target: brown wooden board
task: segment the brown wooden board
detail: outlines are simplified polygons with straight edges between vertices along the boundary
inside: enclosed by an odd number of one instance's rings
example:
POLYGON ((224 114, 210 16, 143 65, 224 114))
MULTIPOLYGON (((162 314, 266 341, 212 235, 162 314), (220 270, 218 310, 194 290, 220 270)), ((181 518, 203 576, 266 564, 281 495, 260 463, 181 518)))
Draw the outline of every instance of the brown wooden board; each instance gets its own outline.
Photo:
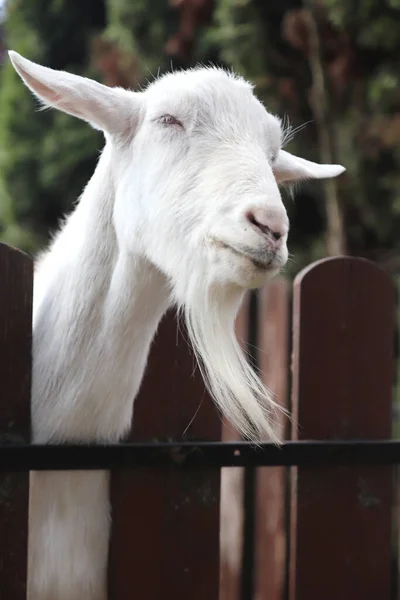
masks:
MULTIPOLYGON (((220 600, 240 600, 241 588, 241 574, 243 547, 244 505, 244 469, 240 467, 230 467, 221 469, 221 520, 220 543, 221 550, 220 567, 220 600)), ((249 329, 249 295, 247 294, 237 318, 236 325, 236 336, 244 349, 247 345, 249 329)), ((224 420, 222 432, 222 438, 224 442, 236 441, 241 440, 241 435, 224 420)))
MULTIPOLYGON (((254 599, 259 600, 283 600, 285 577, 286 548, 285 505, 286 470, 281 467, 257 468, 256 480, 255 555, 255 586, 254 599)), ((259 310, 259 362, 263 380, 275 396, 275 400, 287 409, 288 377, 289 287, 288 282, 280 277, 267 284, 260 295, 259 310)), ((289 422, 282 414, 281 425, 286 438, 289 422)))
MULTIPOLYGON (((20 251, 0 243, 0 380, 1 384, 0 401, 0 443, 26 443, 30 441, 30 398, 31 376, 32 301, 33 279, 33 268, 31 259, 20 251)), ((26 600, 28 506, 29 501, 29 474, 0 474, 0 600, 26 600)))
MULTIPOLYGON (((299 424, 298 439, 348 439, 391 438, 391 426, 393 354, 394 292, 392 282, 382 270, 366 260, 353 258, 333 258, 319 261, 300 273, 296 279, 294 288, 293 409, 299 424)), ((299 468, 292 479, 292 498, 290 600, 389 600, 390 594, 392 469, 388 467, 322 467, 299 468)))
MULTIPOLYGON (((111 492, 113 515, 113 523, 109 565, 109 580, 110 600, 131 600, 133 596, 147 600, 171 599, 176 600, 217 600, 219 589, 219 538, 220 474, 217 469, 183 470, 174 467, 170 469, 147 469, 113 472, 111 480, 111 492)), ((162 323, 153 346, 146 375, 139 395, 135 402, 133 430, 130 441, 151 441, 191 439, 221 440, 221 420, 205 390, 202 378, 186 341, 178 330, 174 315, 169 313, 162 323)))

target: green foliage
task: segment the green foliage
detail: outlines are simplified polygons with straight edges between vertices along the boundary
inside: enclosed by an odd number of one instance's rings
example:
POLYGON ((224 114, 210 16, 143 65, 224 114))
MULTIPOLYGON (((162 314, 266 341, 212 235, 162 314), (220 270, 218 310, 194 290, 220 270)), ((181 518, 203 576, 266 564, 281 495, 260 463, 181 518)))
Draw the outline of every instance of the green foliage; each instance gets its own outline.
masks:
MULTIPOLYGON (((80 194, 95 164, 96 152, 101 143, 101 135, 72 117, 51 111, 37 112, 38 104, 7 61, 0 73, 0 189, 0 233, 3 240, 32 252, 43 243, 63 213, 71 208, 73 203, 80 194)), ((105 26, 104 6, 96 0, 83 3, 75 0, 8 0, 6 21, 7 45, 30 59, 54 68, 65 69, 81 74, 89 73, 88 63, 91 36, 105 26)))
MULTIPOLYGON (((169 37, 176 30, 178 22, 177 13, 171 10, 166 0, 153 0, 150 7, 147 0, 107 0, 108 14, 108 23, 104 35, 105 39, 117 45, 123 54, 135 57, 140 80, 144 83, 148 79, 152 79, 157 73, 170 69, 171 65, 169 57, 164 54, 164 47, 169 37)), ((174 61, 176 67, 178 61, 174 61)))

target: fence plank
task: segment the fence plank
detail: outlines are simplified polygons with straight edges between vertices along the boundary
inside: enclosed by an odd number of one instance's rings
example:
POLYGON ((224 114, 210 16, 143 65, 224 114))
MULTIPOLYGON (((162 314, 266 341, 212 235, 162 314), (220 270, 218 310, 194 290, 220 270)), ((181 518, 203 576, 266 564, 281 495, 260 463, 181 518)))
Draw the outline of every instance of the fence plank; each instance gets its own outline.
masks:
MULTIPOLYGON (((151 600, 166 598, 177 600, 217 600, 219 587, 219 541, 220 475, 218 470, 189 471, 173 469, 144 469, 131 472, 119 471, 112 474, 111 492, 113 511, 113 530, 110 550, 109 573, 110 600, 131 600, 133 591, 136 597, 151 600)), ((129 439, 133 441, 196 439, 219 440, 221 435, 221 421, 206 391, 198 369, 194 372, 194 360, 186 342, 178 332, 175 317, 170 313, 162 323, 151 353, 148 370, 139 395, 135 402, 133 431, 129 439)))
MULTIPOLYGON (((0 243, 0 279, 1 283, 0 304, 0 378, 1 386, 0 409, 0 442, 5 443, 13 443, 30 442, 30 406, 32 311, 33 268, 31 259, 20 251, 0 243)), ((0 474, 0 600, 26 600, 27 551, 27 536, 29 489, 29 474, 0 474)))
MULTIPOLYGON (((221 520, 220 543, 221 553, 220 558, 221 562, 220 571, 220 600, 240 600, 241 590, 244 514, 244 469, 240 467, 222 468, 221 473, 221 520)), ((245 299, 239 312, 236 323, 236 336, 244 349, 248 341, 249 325, 249 293, 245 299)), ((222 438, 224 442, 241 440, 240 434, 224 420, 222 431, 222 438)))
MULTIPOLYGON (((334 258, 319 261, 298 275, 294 288, 294 307, 293 406, 294 416, 299 420, 299 439, 323 439, 382 438, 391 437, 394 295, 393 286, 388 276, 376 266, 362 259, 348 258, 334 258)), ((346 467, 334 468, 299 468, 292 482, 292 520, 290 600, 309 600, 317 597, 326 600, 389 600, 390 594, 392 468, 388 467, 346 467)))
MULTIPOLYGON (((285 509, 286 469, 281 467, 257 468, 256 478, 255 577, 254 600, 283 600, 285 577, 286 544, 285 509)), ((278 402, 287 409, 288 375, 289 290, 288 282, 281 277, 268 283, 260 294, 259 307, 259 362, 263 380, 275 395, 278 402)), ((287 434, 288 422, 282 417, 281 423, 282 429, 287 434)))

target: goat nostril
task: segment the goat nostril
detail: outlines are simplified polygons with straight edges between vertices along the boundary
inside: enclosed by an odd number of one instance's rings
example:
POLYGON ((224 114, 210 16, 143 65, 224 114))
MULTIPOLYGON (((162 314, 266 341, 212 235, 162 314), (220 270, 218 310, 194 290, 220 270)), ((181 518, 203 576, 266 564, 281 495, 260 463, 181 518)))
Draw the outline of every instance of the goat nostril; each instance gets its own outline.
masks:
POLYGON ((259 228, 263 227, 261 225, 256 219, 253 213, 252 212, 248 212, 246 215, 246 216, 250 223, 254 225, 259 228))
POLYGON ((271 229, 265 224, 261 223, 256 217, 253 212, 249 212, 245 215, 250 223, 261 231, 262 233, 267 234, 271 233, 271 229))
POLYGON ((253 212, 250 211, 246 213, 247 219, 252 225, 256 227, 264 234, 270 235, 277 241, 283 237, 283 233, 279 232, 280 231, 275 231, 265 224, 260 222, 256 217, 253 212))

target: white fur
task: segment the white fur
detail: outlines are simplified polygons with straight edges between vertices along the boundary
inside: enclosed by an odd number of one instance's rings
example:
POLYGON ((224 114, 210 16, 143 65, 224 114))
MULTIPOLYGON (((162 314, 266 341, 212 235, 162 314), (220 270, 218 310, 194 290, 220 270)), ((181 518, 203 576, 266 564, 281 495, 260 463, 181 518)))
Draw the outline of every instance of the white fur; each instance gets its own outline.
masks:
MULTIPOLYGON (((344 168, 332 165, 321 166, 294 157, 281 149, 283 133, 280 120, 268 113, 253 94, 250 84, 221 70, 202 68, 166 75, 140 93, 106 87, 87 79, 41 67, 11 51, 10 56, 16 70, 41 102, 86 120, 106 134, 106 145, 94 174, 75 209, 36 266, 34 289, 33 387, 32 394, 34 442, 117 441, 130 429, 133 403, 144 373, 150 345, 160 320, 169 306, 176 304, 184 316, 206 382, 221 410, 243 434, 255 440, 266 437, 278 441, 273 419, 276 407, 269 393, 247 363, 234 335, 234 320, 245 289, 260 286, 287 261, 288 220, 277 183, 304 178, 337 176, 344 168), (272 231, 281 234, 279 241, 273 238, 272 231), (171 114, 178 122, 164 117, 171 114)), ((109 523, 108 474, 104 472, 48 473, 32 473, 29 548, 29 600, 105 600, 109 523)))

